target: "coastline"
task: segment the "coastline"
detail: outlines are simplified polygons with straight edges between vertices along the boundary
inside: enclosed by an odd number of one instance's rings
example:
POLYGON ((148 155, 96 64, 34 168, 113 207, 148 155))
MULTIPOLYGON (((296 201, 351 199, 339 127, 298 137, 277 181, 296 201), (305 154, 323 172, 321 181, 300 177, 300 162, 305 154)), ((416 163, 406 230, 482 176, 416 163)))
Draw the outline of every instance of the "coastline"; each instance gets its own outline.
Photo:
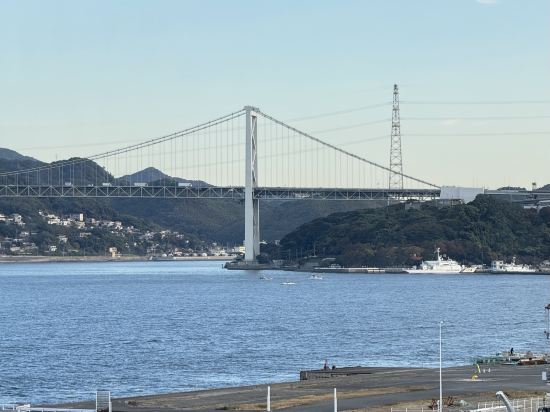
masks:
POLYGON ((0 264, 21 263, 88 263, 111 262, 143 262, 147 261, 154 262, 170 262, 193 261, 218 261, 222 262, 231 260, 230 258, 221 256, 193 257, 179 257, 172 259, 166 259, 150 260, 150 256, 140 256, 132 255, 130 256, 111 257, 107 256, 0 256, 0 264))
POLYGON ((411 274, 425 275, 429 274, 446 275, 461 275, 465 276, 480 275, 550 275, 550 270, 546 269, 540 269, 535 272, 523 272, 519 271, 499 272, 494 272, 489 269, 477 270, 474 272, 450 273, 442 272, 420 273, 408 273, 406 268, 386 267, 388 268, 368 267, 340 267, 336 268, 326 267, 310 267, 280 266, 269 264, 264 264, 229 261, 224 267, 228 270, 242 270, 261 271, 265 270, 269 271, 276 270, 292 272, 300 272, 316 274, 378 274, 382 275, 389 274, 411 274))
MULTIPOLYGON (((332 396, 334 388, 338 388, 339 406, 341 411, 358 411, 368 407, 372 411, 387 411, 391 408, 397 408, 403 411, 407 408, 429 410, 429 404, 439 396, 438 368, 390 367, 356 367, 337 369, 331 376, 324 378, 271 383, 271 409, 289 412, 330 412, 334 409, 332 396)), ((477 378, 474 365, 443 367, 443 378, 445 399, 451 394, 458 404, 460 399, 467 405, 475 405, 479 402, 493 401, 495 392, 501 390, 508 391, 512 399, 543 395, 547 390, 547 383, 541 380, 541 374, 547 365, 517 366, 493 364, 484 366, 477 378)), ((136 396, 117 397, 114 391, 113 410, 117 412, 192 411, 240 410, 245 411, 265 411, 267 383, 253 385, 136 396)), ((94 408, 95 404, 92 400, 45 406, 51 407, 94 408)))

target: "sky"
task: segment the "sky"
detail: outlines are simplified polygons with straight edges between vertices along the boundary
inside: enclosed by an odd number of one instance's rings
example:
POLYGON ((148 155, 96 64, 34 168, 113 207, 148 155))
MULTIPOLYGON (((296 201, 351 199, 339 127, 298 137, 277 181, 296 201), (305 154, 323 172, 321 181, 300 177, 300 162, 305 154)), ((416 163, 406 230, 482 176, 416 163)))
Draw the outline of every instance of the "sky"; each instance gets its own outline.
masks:
POLYGON ((550 2, 546 0, 387 0, 168 1, 164 0, 88 1, 0 0, 0 145, 46 161, 93 154, 176 131, 252 105, 326 141, 385 165, 389 164, 391 105, 378 105, 392 100, 393 84, 399 84, 404 172, 437 184, 488 187, 540 185, 550 183, 550 2))

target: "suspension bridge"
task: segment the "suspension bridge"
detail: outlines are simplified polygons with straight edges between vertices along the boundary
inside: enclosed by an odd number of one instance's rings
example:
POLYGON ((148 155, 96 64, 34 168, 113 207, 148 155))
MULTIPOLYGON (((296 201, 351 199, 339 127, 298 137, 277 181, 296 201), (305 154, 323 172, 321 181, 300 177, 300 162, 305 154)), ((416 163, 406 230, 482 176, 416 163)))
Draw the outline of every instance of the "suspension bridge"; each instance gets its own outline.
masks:
MULTIPOLYGON (((41 165, 30 169, 0 173, 0 197, 154 198, 175 199, 189 198, 210 199, 234 199, 245 202, 245 259, 252 262, 260 252, 259 205, 260 200, 363 200, 386 199, 394 201, 436 199, 440 194, 440 188, 435 184, 403 173, 402 166, 396 168, 393 153, 390 168, 328 143, 271 116, 252 106, 247 106, 236 112, 168 135, 87 157, 80 157, 41 165), (163 176, 156 177, 151 166, 163 171, 163 176)), ((392 134, 398 124, 399 117, 392 118, 392 134)))

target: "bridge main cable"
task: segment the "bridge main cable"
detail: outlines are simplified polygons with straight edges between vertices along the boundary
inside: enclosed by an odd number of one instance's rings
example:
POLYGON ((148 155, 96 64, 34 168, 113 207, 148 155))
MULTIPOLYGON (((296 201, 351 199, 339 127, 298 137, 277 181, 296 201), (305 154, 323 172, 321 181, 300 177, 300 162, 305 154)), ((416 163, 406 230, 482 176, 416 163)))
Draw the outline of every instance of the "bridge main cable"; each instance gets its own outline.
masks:
POLYGON ((54 164, 49 163, 42 166, 21 170, 1 172, 0 176, 9 176, 18 174, 20 175, 55 168, 71 165, 75 165, 106 158, 117 155, 127 153, 134 150, 137 150, 182 137, 234 119, 244 115, 245 111, 243 109, 218 118, 180 131, 148 140, 121 148, 96 154, 85 158, 79 158, 75 160, 70 159, 58 162, 54 164))
MULTIPOLYGON (((259 110, 256 112, 263 117, 300 135, 343 154, 351 157, 363 162, 379 168, 389 172, 393 172, 389 168, 347 151, 324 141, 287 124, 259 110)), ((438 189, 440 189, 440 186, 434 184, 421 179, 419 179, 409 175, 401 173, 397 173, 402 176, 416 182, 438 189)))

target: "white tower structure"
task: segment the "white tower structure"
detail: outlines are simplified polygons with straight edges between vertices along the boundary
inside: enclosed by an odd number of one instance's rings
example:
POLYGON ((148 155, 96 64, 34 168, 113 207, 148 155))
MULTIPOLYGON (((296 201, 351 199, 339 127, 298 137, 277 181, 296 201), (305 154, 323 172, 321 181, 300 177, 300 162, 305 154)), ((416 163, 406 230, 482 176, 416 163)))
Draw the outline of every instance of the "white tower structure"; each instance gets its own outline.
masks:
POLYGON ((249 106, 245 106, 246 126, 246 137, 245 174, 245 261, 250 262, 254 261, 260 252, 259 215, 259 200, 254 197, 254 189, 258 187, 257 143, 257 113, 259 109, 249 106))

